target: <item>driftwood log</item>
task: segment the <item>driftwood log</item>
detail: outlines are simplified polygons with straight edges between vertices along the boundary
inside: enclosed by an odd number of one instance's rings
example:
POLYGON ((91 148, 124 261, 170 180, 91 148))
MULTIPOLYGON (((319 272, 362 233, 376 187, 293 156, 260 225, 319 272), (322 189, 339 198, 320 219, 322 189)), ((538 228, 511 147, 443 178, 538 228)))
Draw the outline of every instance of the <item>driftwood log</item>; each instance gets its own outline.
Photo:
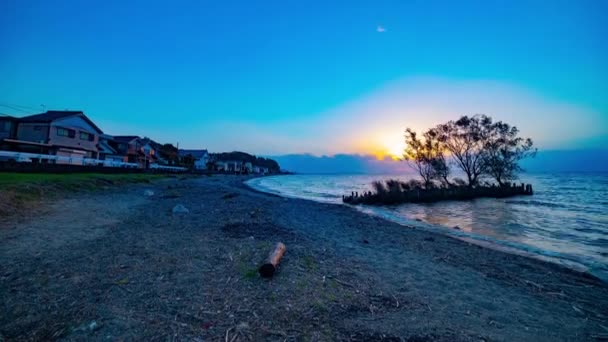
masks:
POLYGON ((272 277, 278 265, 286 250, 286 246, 282 243, 278 242, 266 261, 259 269, 260 276, 267 278, 272 277))

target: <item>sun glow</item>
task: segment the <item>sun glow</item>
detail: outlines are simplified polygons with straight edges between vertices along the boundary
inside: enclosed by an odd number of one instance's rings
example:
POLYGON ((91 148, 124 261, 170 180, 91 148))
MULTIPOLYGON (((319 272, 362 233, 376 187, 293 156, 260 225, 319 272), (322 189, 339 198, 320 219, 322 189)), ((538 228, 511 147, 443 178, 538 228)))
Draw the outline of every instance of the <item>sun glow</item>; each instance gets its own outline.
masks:
POLYGON ((379 136, 379 143, 380 147, 376 155, 379 159, 383 159, 388 156, 394 160, 398 160, 402 158, 405 147, 404 137, 399 134, 383 134, 379 136))

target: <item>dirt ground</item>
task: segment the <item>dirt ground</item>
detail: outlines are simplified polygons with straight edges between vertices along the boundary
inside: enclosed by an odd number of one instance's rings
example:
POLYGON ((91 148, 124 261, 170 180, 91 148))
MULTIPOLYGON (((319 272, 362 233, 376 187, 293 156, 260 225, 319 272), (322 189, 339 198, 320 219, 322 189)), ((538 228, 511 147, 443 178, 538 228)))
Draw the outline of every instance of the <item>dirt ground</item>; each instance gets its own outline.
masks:
POLYGON ((143 185, 133 185, 94 194, 82 194, 49 203, 29 216, 0 217, 0 341, 27 340, 106 340, 275 341, 579 341, 608 339, 608 285, 592 277, 544 262, 475 246, 449 237, 402 226, 341 206, 278 197, 252 191, 242 184, 244 178, 236 176, 214 176, 195 179, 169 179, 143 185), (284 242, 288 249, 277 273, 270 281, 259 277, 256 270, 278 240, 284 242), (175 204, 183 204, 190 213, 172 214, 175 204), (154 196, 144 196, 144 190, 153 190, 154 196))

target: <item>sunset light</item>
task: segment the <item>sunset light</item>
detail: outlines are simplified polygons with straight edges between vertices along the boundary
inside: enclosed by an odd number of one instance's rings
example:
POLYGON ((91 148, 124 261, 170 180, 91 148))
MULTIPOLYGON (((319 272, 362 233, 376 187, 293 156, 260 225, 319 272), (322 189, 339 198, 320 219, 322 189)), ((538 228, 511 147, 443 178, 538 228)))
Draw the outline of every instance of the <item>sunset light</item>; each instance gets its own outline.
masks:
POLYGON ((608 0, 410 1, 284 1, 0 0, 0 300, 0 342, 74 340, 317 341, 591 341, 608 339, 608 92, 608 0))
MULTIPOLYGON (((397 129, 392 132, 385 132, 376 135, 373 141, 373 146, 371 149, 371 154, 375 155, 377 159, 381 160, 389 157, 394 160, 398 160, 402 159, 405 146, 404 139, 400 133, 401 129, 397 129)), ((364 147, 364 151, 368 151, 369 146, 364 147)))

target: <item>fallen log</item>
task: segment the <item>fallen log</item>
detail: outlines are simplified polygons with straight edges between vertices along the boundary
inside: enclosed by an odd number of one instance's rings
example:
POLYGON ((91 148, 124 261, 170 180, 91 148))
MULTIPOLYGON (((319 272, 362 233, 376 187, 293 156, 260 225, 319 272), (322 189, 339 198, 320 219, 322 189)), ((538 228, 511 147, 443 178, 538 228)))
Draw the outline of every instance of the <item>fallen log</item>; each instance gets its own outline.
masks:
POLYGON ((286 250, 286 246, 282 243, 278 242, 275 247, 275 248, 269 256, 265 263, 259 268, 259 272, 261 276, 267 278, 272 277, 278 265, 286 250))

